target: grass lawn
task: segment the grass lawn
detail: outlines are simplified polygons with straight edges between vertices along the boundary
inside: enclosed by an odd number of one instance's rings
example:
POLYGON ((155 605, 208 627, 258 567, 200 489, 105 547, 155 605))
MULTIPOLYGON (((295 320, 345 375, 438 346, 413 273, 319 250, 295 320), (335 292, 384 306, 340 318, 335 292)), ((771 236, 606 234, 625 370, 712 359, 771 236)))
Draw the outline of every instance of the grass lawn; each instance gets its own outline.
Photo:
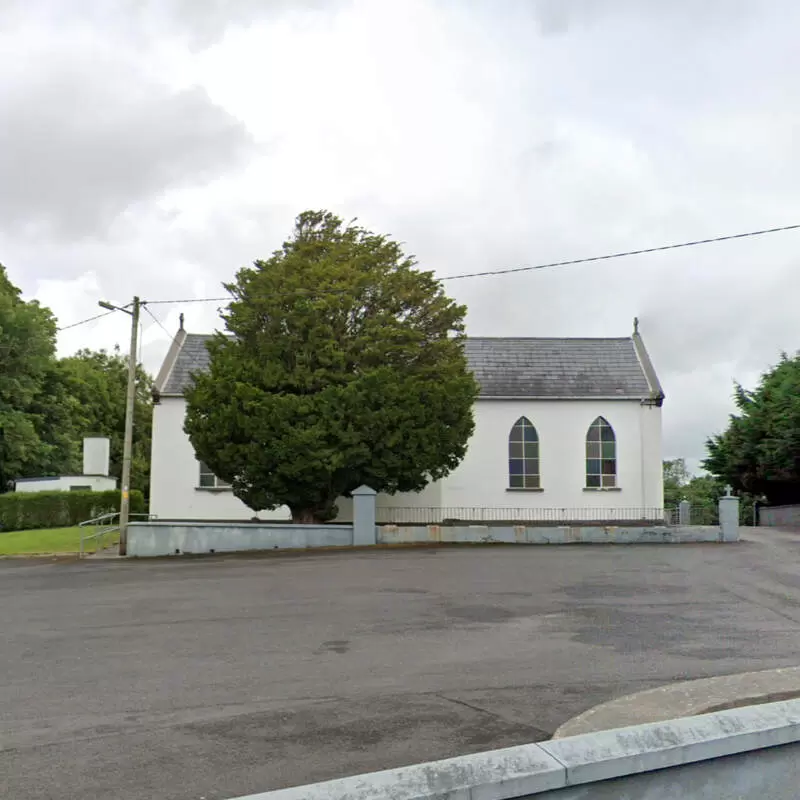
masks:
MULTIPOLYGON (((0 556, 12 555, 64 553, 79 553, 82 528, 75 526, 63 528, 17 531, 4 533, 0 531, 0 556)), ((104 546, 108 547, 119 540, 119 532, 114 532, 103 537, 104 546)), ((85 552, 95 552, 97 543, 96 538, 85 542, 85 552)), ((84 529, 84 535, 94 533, 94 529, 84 529)))

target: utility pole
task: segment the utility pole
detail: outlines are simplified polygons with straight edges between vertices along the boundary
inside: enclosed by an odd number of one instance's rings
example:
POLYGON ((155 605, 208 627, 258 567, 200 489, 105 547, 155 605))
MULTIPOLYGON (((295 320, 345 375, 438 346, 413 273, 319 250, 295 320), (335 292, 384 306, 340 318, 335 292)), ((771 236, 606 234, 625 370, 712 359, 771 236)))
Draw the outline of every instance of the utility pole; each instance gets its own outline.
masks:
POLYGON ((119 523, 120 532, 119 555, 124 556, 127 551, 127 532, 130 509, 130 484, 133 430, 136 386, 137 354, 137 344, 140 308, 142 304, 138 296, 134 296, 132 304, 132 310, 127 307, 116 306, 104 301, 99 302, 100 306, 109 310, 118 310, 130 315, 132 323, 129 358, 124 439, 121 490, 120 516, 119 523))

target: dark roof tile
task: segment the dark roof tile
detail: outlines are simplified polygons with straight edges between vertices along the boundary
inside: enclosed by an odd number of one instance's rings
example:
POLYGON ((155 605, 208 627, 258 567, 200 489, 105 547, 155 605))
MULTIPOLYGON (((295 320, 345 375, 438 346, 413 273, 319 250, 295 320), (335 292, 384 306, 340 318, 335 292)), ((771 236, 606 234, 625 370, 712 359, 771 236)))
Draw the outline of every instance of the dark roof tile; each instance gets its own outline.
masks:
POLYGON ((647 398, 650 394, 650 387, 637 355, 632 339, 510 338, 469 338, 465 344, 467 359, 480 385, 482 397, 565 398, 571 399, 600 397, 647 398))
MULTIPOLYGON (((659 386, 650 386, 632 338, 468 338, 465 342, 465 350, 468 361, 481 387, 480 396, 484 398, 543 398, 588 399, 595 398, 650 399, 661 392, 659 386)), ((191 373, 203 370, 208 366, 207 335, 187 334, 161 392, 165 395, 180 395, 189 384, 191 373)))

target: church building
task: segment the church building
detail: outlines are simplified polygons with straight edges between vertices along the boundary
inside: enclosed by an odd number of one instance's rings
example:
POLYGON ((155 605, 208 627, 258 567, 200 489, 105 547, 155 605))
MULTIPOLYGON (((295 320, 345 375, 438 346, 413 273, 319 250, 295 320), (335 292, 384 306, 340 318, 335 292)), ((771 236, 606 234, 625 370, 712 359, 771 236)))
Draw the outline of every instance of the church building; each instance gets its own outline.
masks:
MULTIPOLYGON (((550 522, 655 520, 663 516, 661 414, 664 395, 636 323, 632 335, 622 338, 467 338, 465 343, 466 356, 481 389, 475 407, 475 429, 464 460, 448 477, 427 486, 422 492, 377 496, 378 521, 433 523, 454 519, 473 521, 535 521, 550 522)), ((203 520, 247 520, 257 515, 234 496, 230 488, 198 460, 183 427, 186 405, 183 395, 194 373, 208 367, 207 336, 179 330, 157 377, 152 438, 150 511, 160 519, 203 520)), ((260 519, 288 519, 288 509, 257 512, 260 519)), ((351 501, 343 497, 339 504, 339 519, 350 519, 351 501)))

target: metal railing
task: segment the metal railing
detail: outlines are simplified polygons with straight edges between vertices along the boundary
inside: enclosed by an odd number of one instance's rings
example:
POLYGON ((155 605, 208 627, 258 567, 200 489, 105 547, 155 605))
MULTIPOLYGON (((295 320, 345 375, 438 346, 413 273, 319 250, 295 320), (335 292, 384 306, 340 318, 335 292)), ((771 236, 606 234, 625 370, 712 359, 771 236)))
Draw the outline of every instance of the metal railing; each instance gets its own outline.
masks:
MULTIPOLYGON (((706 526, 719 524, 719 511, 718 506, 702 505, 704 506, 690 506, 688 519, 683 524, 691 526, 706 526)), ((667 525, 676 526, 681 524, 680 511, 679 507, 669 507, 664 509, 664 520, 667 525)))
POLYGON ((641 524, 646 523, 665 524, 665 508, 516 508, 500 507, 496 508, 474 507, 377 507, 376 512, 377 524, 421 525, 463 523, 540 523, 550 525, 581 523, 610 524, 624 522, 641 524))
MULTIPOLYGON (((97 540, 95 552, 99 553, 107 546, 104 542, 106 536, 119 531, 119 512, 110 512, 89 520, 79 523, 81 530, 79 557, 85 558, 85 543, 93 540, 97 540)), ((155 515, 142 513, 128 515, 131 520, 138 519, 148 520, 155 519, 155 515)))
POLYGON ((690 525, 719 525, 719 509, 717 504, 714 505, 692 506, 690 510, 690 525))

